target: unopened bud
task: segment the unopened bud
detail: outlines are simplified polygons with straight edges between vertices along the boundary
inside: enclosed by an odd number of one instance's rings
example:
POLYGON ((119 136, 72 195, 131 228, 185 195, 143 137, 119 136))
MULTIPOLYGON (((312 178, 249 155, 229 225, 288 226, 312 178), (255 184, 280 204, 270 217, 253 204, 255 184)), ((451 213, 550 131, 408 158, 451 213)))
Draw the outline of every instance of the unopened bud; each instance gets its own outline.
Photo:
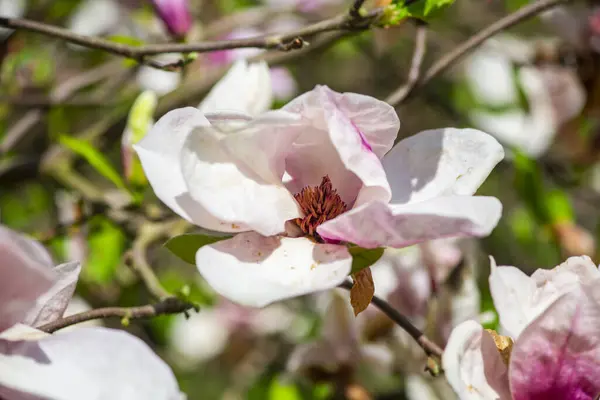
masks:
POLYGON ((122 160, 124 172, 127 181, 134 185, 141 186, 147 183, 141 164, 132 146, 142 139, 153 125, 153 116, 157 103, 157 97, 155 93, 151 91, 145 91, 138 96, 133 105, 129 114, 126 128, 122 138, 122 160))
POLYGON ((190 12, 188 0, 151 0, 157 13, 172 36, 183 39, 192 27, 192 17, 190 12))

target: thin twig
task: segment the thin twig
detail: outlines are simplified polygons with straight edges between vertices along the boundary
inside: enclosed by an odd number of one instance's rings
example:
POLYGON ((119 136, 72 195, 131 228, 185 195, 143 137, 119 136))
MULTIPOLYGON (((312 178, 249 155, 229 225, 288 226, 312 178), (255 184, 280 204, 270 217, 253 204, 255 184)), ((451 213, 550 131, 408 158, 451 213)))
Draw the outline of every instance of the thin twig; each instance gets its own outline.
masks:
MULTIPOLYGON (((433 342, 420 330, 412 324, 408 318, 399 312, 384 300, 376 296, 373 296, 372 303, 412 337, 423 349, 428 356, 432 355, 442 358, 443 350, 438 345, 433 342)), ((353 283, 349 281, 344 281, 339 287, 349 290, 351 290, 353 283)))
POLYGON ((101 108, 110 107, 114 106, 114 103, 87 97, 85 98, 77 98, 69 100, 57 101, 47 96, 30 96, 14 97, 0 96, 0 104, 5 103, 14 107, 46 109, 58 106, 63 107, 71 107, 84 108, 88 107, 101 108))
POLYGON ((45 332, 52 333, 63 328, 90 320, 108 318, 138 319, 155 317, 160 315, 175 314, 187 311, 196 307, 192 304, 181 300, 175 297, 169 297, 155 304, 133 307, 109 307, 90 310, 59 319, 43 325, 37 328, 45 332))
POLYGON ((42 34, 86 47, 102 50, 112 54, 134 59, 154 67, 164 68, 164 65, 159 65, 144 59, 149 56, 166 53, 181 53, 206 52, 242 48, 253 48, 272 49, 286 51, 302 48, 306 45, 305 39, 324 32, 362 30, 368 29, 371 25, 380 15, 381 10, 376 10, 364 16, 340 15, 284 34, 255 37, 251 38, 200 42, 187 44, 183 43, 153 44, 141 46, 133 46, 114 42, 96 37, 80 35, 69 30, 39 22, 25 19, 0 17, 0 26, 16 29, 20 29, 42 34))
POLYGON ((396 106, 407 99, 413 94, 415 90, 429 82, 470 52, 479 46, 492 36, 530 18, 535 16, 544 11, 557 6, 561 4, 570 2, 572 0, 539 0, 534 3, 523 7, 511 14, 501 19, 480 31, 436 61, 426 72, 423 76, 402 99, 398 99, 394 98, 390 95, 386 100, 391 105, 396 106))
POLYGON ((147 255, 150 245, 163 237, 183 233, 189 226, 188 222, 177 217, 175 220, 159 223, 151 223, 148 221, 140 226, 138 233, 130 251, 125 255, 126 264, 132 268, 140 278, 149 292, 157 299, 161 300, 169 297, 172 295, 163 288, 158 278, 154 272, 147 259, 147 255))
POLYGON ((391 104, 400 104, 407 96, 418 82, 421 75, 421 67, 426 53, 427 37, 428 27, 424 24, 417 22, 415 45, 412 58, 411 64, 406 83, 394 92, 387 98, 387 102, 391 104))
MULTIPOLYGON (((99 66, 68 79, 54 88, 48 97, 51 102, 60 103, 66 100, 75 93, 83 88, 94 84, 111 76, 114 76, 115 72, 122 68, 122 64, 118 59, 99 66)), ((42 110, 31 110, 18 120, 8 131, 0 143, 0 155, 10 151, 25 136, 28 131, 40 121, 44 114, 42 110)))

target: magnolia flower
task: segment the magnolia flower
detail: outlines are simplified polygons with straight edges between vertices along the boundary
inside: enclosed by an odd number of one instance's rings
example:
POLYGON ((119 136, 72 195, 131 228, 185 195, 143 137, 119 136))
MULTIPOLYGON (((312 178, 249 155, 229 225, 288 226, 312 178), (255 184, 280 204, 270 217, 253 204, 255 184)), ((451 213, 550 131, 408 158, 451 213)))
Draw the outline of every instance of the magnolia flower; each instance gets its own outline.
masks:
POLYGON ((556 66, 521 66, 515 75, 516 64, 532 63, 536 50, 533 44, 508 36, 490 39, 465 62, 465 76, 470 90, 479 106, 469 112, 469 117, 476 126, 495 136, 505 144, 516 147, 532 156, 539 156, 548 149, 562 124, 577 115, 583 108, 586 97, 585 92, 574 71, 556 66), (522 87, 529 109, 525 110, 519 105, 518 86, 522 87), (503 110, 489 110, 495 107, 506 108, 503 110))
POLYGON ((295 348, 288 361, 287 368, 294 373, 307 375, 317 380, 325 376, 332 380, 342 380, 346 384, 351 384, 357 377, 353 375, 360 363, 371 369, 381 373, 389 372, 393 359, 390 350, 385 345, 361 343, 359 336, 361 328, 358 320, 355 319, 347 294, 334 290, 324 294, 325 306, 321 308, 323 323, 319 338, 315 341, 299 345, 295 348))
POLYGON ((54 267, 49 255, 40 244, 17 233, 0 226, 0 397, 7 400, 30 398, 41 398, 54 400, 99 399, 146 399, 150 398, 181 399, 175 378, 169 367, 148 348, 140 339, 121 331, 99 328, 79 328, 50 335, 32 327, 43 325, 62 316, 73 293, 80 269, 79 263, 68 263, 54 267))
POLYGON ((184 37, 191 28, 193 23, 191 14, 189 8, 189 4, 188 0, 152 0, 155 9, 168 30, 173 36, 180 38, 184 37))
POLYGON ((443 364, 447 379, 461 399, 512 399, 521 400, 544 399, 596 399, 600 391, 600 335, 597 330, 600 319, 600 299, 597 288, 600 283, 600 271, 587 256, 570 258, 564 263, 551 270, 537 270, 530 278, 515 267, 497 267, 493 264, 489 282, 493 299, 499 315, 501 324, 508 336, 501 336, 493 331, 484 330, 476 321, 466 321, 453 330, 443 357, 443 364))
MULTIPOLYGON (((180 85, 182 79, 180 71, 168 71, 159 69, 145 65, 141 65, 136 76, 136 80, 138 84, 142 89, 152 91, 161 96, 165 95, 173 91, 180 85)), ((182 59, 182 55, 178 53, 166 53, 153 57, 153 60, 163 65, 174 63, 182 59)))
MULTIPOLYGON (((446 129, 426 131, 402 141, 390 151, 399 127, 398 117, 391 106, 374 98, 352 93, 336 93, 324 85, 295 99, 282 108, 255 116, 225 111, 204 114, 196 108, 175 109, 162 117, 144 139, 135 146, 149 181, 158 197, 180 216, 205 229, 239 234, 231 238, 200 248, 195 256, 200 273, 218 293, 240 304, 261 307, 279 300, 335 287, 349 274, 352 261, 346 242, 366 248, 403 247, 440 237, 461 236, 485 236, 494 228, 501 214, 501 204, 496 198, 471 196, 503 156, 502 147, 490 135, 471 129, 446 129)), ((243 97, 247 87, 241 82, 231 97, 243 97)))

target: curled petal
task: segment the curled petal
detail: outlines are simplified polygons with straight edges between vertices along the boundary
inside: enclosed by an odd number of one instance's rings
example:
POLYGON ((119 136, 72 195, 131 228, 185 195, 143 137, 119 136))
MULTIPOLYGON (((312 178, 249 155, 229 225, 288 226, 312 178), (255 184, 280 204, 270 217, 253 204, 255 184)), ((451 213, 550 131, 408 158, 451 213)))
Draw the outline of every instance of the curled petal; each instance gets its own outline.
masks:
POLYGON ((326 244, 318 244, 306 238, 267 237, 251 232, 236 235, 233 238, 200 248, 196 255, 196 261, 199 271, 215 291, 227 298, 242 305, 261 307, 276 301, 332 288, 340 284, 350 272, 352 260, 346 247, 326 244))
POLYGON ((315 123, 317 128, 324 129, 326 125, 322 108, 324 102, 330 103, 354 124, 358 134, 372 151, 380 158, 392 147, 400 127, 400 122, 394 108, 388 104, 373 97, 352 93, 338 93, 325 86, 317 85, 313 90, 298 97, 287 104, 284 109, 288 111, 295 112, 305 115, 315 123))
POLYGON ((295 193, 304 187, 318 185, 324 176, 328 175, 344 202, 351 206, 355 203, 359 204, 376 199, 388 202, 391 195, 388 182, 379 159, 391 146, 396 135, 399 124, 395 111, 388 105, 370 97, 347 93, 343 94, 337 93, 324 86, 317 86, 314 90, 299 97, 284 106, 284 110, 294 112, 303 116, 303 121, 308 125, 295 143, 294 150, 286 161, 287 172, 294 178, 288 187, 295 193), (359 104, 365 107, 359 111, 359 104), (375 116, 382 117, 379 121, 375 116))
POLYGON ((299 131, 294 125, 296 117, 286 112, 273 111, 250 121, 241 120, 237 117, 213 123, 211 127, 198 128, 193 135, 189 135, 181 153, 181 169, 191 197, 198 202, 214 216, 232 226, 247 226, 264 235, 270 235, 285 232, 285 221, 302 216, 297 204, 291 193, 283 185, 284 159, 299 131))
POLYGON ((146 176, 158 198, 176 213, 186 220, 208 229, 226 232, 244 230, 241 226, 234 228, 230 224, 222 222, 207 212, 201 204, 196 201, 189 195, 181 170, 180 156, 184 141, 193 130, 210 124, 205 116, 195 108, 189 107, 174 110, 166 114, 157 122, 143 139, 133 146, 139 157, 146 176))
POLYGON ((37 299, 52 287, 55 277, 51 270, 52 264, 47 252, 39 243, 4 227, 0 226, 0 278, 0 326, 0 332, 23 320, 31 309, 36 306, 37 299))
POLYGON ((213 88, 199 105, 199 110, 204 113, 211 113, 219 111, 231 111, 243 113, 254 116, 266 111, 271 107, 272 101, 272 93, 270 72, 268 66, 264 61, 250 64, 245 60, 239 60, 232 66, 228 72, 213 88))
POLYGON ((550 270, 537 270, 529 277, 517 268, 508 266, 496 267, 493 263, 489 280, 491 293, 502 324, 510 336, 517 338, 527 325, 563 294, 569 291, 575 286, 582 282, 588 282, 600 278, 600 272, 588 256, 572 257, 562 264, 550 270))
POLYGON ((402 203, 422 201, 445 195, 473 195, 490 173, 497 163, 503 159, 504 153, 502 146, 490 135, 474 129, 464 129, 446 128, 442 129, 424 131, 401 141, 383 158, 383 165, 388 175, 394 179, 390 181, 392 192, 392 203, 402 203))
POLYGON ((387 247, 401 248, 429 240, 448 237, 486 236, 492 231, 500 218, 502 207, 498 199, 492 197, 448 196, 433 199, 425 202, 402 205, 392 205, 381 202, 372 202, 352 210, 324 223, 317 228, 318 234, 325 239, 350 242, 366 248, 387 247))
POLYGON ((514 400, 559 399, 594 399, 600 392, 600 334, 598 328, 600 324, 600 296, 597 291, 599 279, 587 285, 580 285, 558 299, 526 328, 515 343, 511 356, 510 373, 510 384, 514 400))
POLYGON ((508 387, 508 368, 503 361, 491 335, 483 329, 483 327, 474 321, 470 320, 462 323, 453 330, 443 354, 442 362, 446 377, 452 387, 462 400, 511 400, 508 387))
POLYGON ((56 276, 55 280, 51 288, 38 299, 36 307, 29 311, 27 318, 22 322, 31 326, 39 326, 62 317, 73 295, 81 269, 81 265, 78 261, 69 263, 61 264, 53 268, 56 276))
POLYGON ((170 368, 139 339, 125 332, 103 328, 81 328, 69 332, 50 335, 38 340, 22 341, 0 340, 0 396, 8 398, 27 398, 36 397, 60 400, 95 399, 118 399, 128 400, 156 398, 174 400, 182 399, 176 380, 170 368))

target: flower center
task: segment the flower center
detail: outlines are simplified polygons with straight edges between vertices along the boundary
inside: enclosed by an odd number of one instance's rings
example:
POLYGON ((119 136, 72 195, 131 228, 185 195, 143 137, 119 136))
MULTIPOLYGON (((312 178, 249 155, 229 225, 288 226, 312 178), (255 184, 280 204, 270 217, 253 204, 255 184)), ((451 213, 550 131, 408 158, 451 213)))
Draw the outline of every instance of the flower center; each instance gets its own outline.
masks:
POLYGON ((295 219, 294 221, 306 235, 312 236, 320 242, 324 242, 316 232, 316 228, 321 224, 338 216, 346 211, 346 205, 333 187, 329 177, 326 175, 319 186, 306 187, 294 196, 302 210, 304 217, 295 219))

